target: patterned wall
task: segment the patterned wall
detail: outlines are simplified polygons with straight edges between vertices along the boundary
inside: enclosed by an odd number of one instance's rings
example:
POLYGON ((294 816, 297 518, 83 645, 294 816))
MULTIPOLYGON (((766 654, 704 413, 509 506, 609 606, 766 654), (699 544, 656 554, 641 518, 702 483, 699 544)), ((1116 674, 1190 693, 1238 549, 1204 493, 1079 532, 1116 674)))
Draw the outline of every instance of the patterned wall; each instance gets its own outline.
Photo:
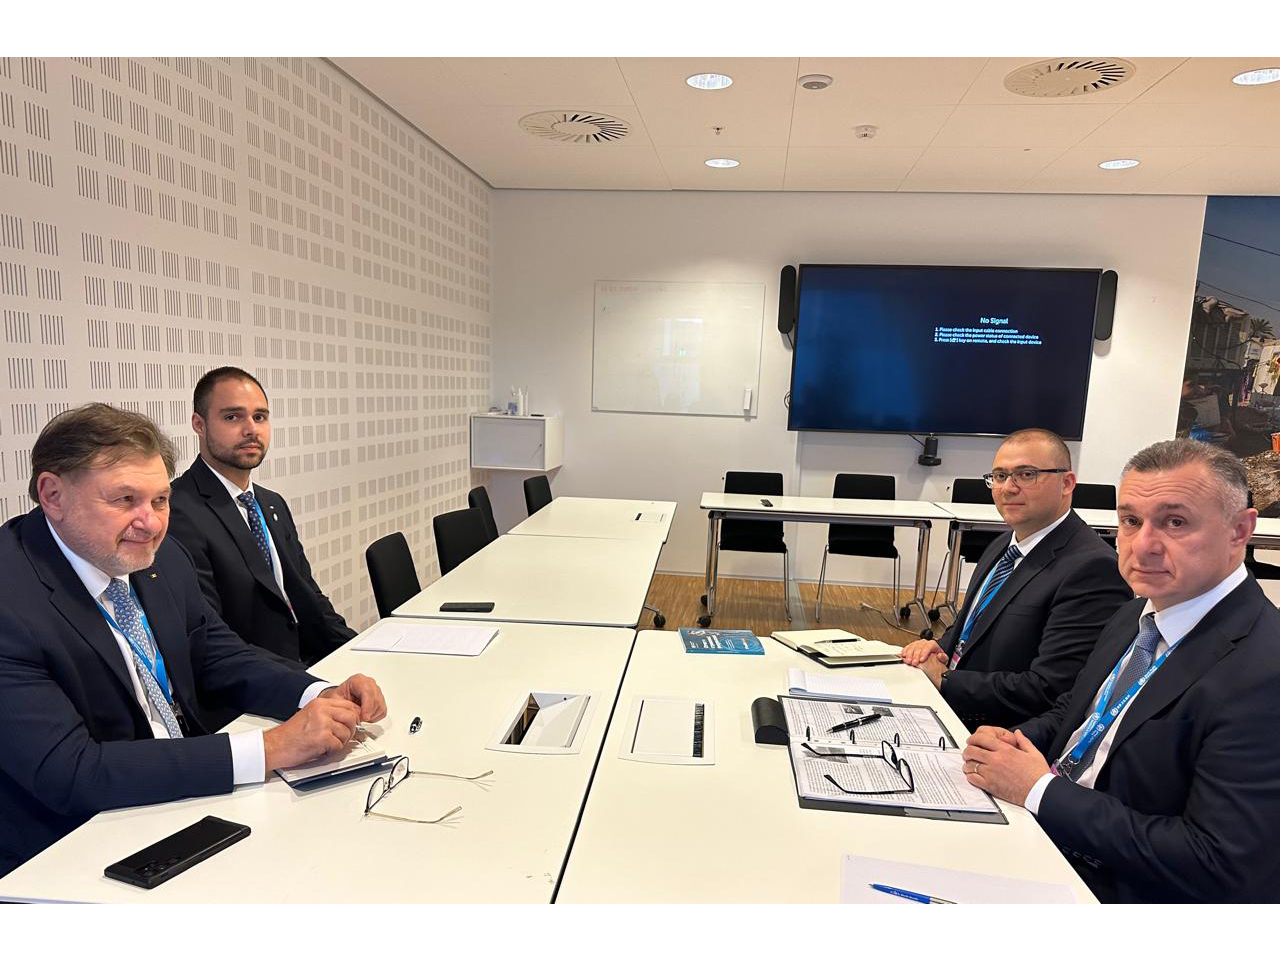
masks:
POLYGON ((483 182, 325 61, 307 58, 252 59, 0 58, 0 288, 6 367, 0 408, 0 518, 28 510, 29 447, 48 418, 71 406, 97 399, 145 412, 177 440, 182 470, 197 451, 189 425, 191 389, 203 371, 225 362, 246 367, 262 380, 272 400, 273 446, 256 478, 289 498, 318 581, 354 627, 376 618, 363 560, 364 547, 387 532, 405 531, 424 584, 438 576, 429 518, 464 505, 469 486, 467 416, 490 404, 490 190, 483 182))

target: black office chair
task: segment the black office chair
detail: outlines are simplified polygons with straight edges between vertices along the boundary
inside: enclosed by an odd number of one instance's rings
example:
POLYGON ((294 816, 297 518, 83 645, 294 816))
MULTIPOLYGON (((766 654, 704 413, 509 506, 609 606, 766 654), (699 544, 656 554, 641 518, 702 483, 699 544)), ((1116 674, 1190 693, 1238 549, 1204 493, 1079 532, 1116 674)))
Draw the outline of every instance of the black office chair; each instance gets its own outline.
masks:
MULTIPOLYGON (((831 524, 820 570, 815 619, 820 623, 826 564, 829 554, 868 557, 889 558, 894 561, 894 609, 899 611, 900 557, 895 545, 894 531, 893 527, 862 524, 831 524)), ((894 476, 852 474, 841 473, 836 475, 833 490, 833 498, 896 500, 896 485, 894 476)))
MULTIPOLYGON (((721 523, 719 550, 783 554, 783 582, 784 604, 788 621, 792 620, 789 605, 789 555, 783 536, 783 522, 779 521, 724 519, 721 523)), ((728 471, 725 476, 724 493, 745 494, 764 497, 783 496, 783 476, 779 473, 728 471)))
MULTIPOLYGON (((1073 491, 1072 508, 1114 510, 1116 506, 1116 489, 1115 485, 1105 484, 1077 483, 1073 491)), ((1114 536, 1103 536, 1100 538, 1113 549, 1116 549, 1116 541, 1114 536)))
POLYGON ((379 617, 390 617, 395 609, 418 593, 421 589, 410 550, 404 535, 399 531, 383 537, 368 546, 364 554, 379 617))
POLYGON ((438 515, 433 518, 432 523, 441 575, 448 573, 489 543, 483 515, 479 509, 469 508, 438 515))
MULTIPOLYGON (((956 478, 952 488, 952 503, 963 503, 994 504, 992 491, 981 478, 956 478)), ((964 562, 976 563, 991 543, 1002 534, 998 532, 967 530, 962 538, 959 559, 962 568, 964 562)), ((948 547, 952 545, 958 532, 957 524, 953 521, 949 526, 948 535, 948 547)), ((930 619, 935 619, 937 610, 929 610, 930 619)), ((959 613, 954 604, 948 601, 954 613, 959 613)))
POLYGON ((526 479, 523 485, 528 515, 531 516, 551 502, 553 497, 550 487, 549 480, 546 475, 538 475, 526 479))
POLYGON ((490 500, 485 487, 481 485, 474 488, 468 493, 468 501, 469 507, 480 510, 484 520, 488 542, 496 540, 499 534, 494 517, 490 500))

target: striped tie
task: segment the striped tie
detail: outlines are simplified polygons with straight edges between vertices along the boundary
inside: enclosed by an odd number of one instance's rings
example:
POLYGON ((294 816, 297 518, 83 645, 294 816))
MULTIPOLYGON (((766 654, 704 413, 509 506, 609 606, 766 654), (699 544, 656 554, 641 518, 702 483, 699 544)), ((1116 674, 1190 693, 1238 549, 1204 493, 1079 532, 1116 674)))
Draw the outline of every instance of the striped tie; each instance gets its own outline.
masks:
POLYGON ((1022 555, 1017 546, 1011 544, 999 559, 976 601, 971 608, 971 612, 949 662, 949 669, 955 669, 961 658, 977 619, 993 595, 997 592, 1013 571, 1016 562, 1022 555))
MULTIPOLYGON (((1103 713, 1118 698, 1123 696, 1129 689, 1151 666, 1161 635, 1154 619, 1154 613, 1148 613, 1142 617, 1133 652, 1113 686, 1107 704, 1098 704, 1098 712, 1103 713)), ((1093 763, 1101 743, 1105 739, 1105 735, 1094 740, 1079 762, 1067 772, 1070 780, 1077 782, 1093 763)))
POLYGON ((142 624, 139 608, 133 599, 127 583, 119 578, 111 580, 103 595, 110 601, 114 609, 117 626, 130 642, 128 646, 133 657, 137 673, 155 713, 172 739, 177 739, 183 736, 175 713, 167 698, 160 688, 152 668, 158 654, 150 636, 142 624), (149 664, 138 651, 144 651, 150 659, 149 664))

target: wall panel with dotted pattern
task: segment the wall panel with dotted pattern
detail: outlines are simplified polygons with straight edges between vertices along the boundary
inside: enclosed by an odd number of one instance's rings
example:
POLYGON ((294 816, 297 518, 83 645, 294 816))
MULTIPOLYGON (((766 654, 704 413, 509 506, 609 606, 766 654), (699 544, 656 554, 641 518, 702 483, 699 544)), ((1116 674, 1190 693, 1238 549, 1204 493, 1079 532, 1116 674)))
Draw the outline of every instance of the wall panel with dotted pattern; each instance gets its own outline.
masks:
POLYGON ((206 369, 229 362, 254 372, 269 391, 274 425, 272 448, 255 478, 288 497, 318 581, 354 627, 376 618, 363 560, 366 544, 391 531, 404 530, 424 584, 438 576, 429 518, 466 505, 468 414, 490 404, 490 190, 483 182, 328 63, 312 58, 0 58, 0 305, 6 361, 0 395, 0 519, 26 511, 30 445, 52 414, 95 399, 145 412, 177 440, 183 470, 197 450, 189 424, 192 386, 206 369))

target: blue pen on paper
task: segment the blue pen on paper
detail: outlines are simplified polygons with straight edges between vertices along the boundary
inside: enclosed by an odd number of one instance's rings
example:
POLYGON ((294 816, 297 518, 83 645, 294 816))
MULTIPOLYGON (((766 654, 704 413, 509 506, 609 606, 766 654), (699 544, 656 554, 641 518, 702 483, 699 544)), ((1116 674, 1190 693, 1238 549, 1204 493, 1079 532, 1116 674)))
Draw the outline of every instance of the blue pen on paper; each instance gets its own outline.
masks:
POLYGON ((883 893, 925 904, 954 904, 956 902, 887 885, 873 883, 868 885, 873 889, 883 893))

